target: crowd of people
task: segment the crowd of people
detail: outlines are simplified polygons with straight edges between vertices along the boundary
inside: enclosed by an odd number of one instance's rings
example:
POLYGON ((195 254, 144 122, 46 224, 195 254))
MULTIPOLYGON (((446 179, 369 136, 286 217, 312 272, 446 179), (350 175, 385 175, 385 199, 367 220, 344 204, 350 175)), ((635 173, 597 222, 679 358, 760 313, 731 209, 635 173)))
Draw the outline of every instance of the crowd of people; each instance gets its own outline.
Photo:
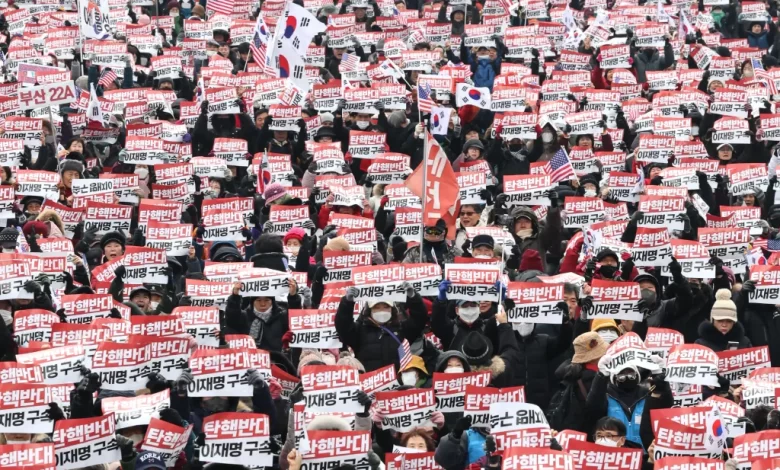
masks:
POLYGON ((780 205, 776 201, 780 114, 775 114, 780 73, 775 2, 744 2, 432 0, 259 1, 40 2, 0 1, 0 246, 0 464, 3 468, 104 469, 227 468, 449 470, 482 469, 773 469, 780 463, 780 255, 780 205))

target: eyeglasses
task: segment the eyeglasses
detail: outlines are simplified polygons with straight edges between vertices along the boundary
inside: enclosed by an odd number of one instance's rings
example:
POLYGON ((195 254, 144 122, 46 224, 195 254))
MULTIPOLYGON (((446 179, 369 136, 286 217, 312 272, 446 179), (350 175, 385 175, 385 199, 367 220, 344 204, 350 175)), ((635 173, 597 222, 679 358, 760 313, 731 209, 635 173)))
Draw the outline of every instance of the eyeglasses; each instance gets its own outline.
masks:
POLYGON ((464 216, 468 217, 476 215, 476 212, 461 212, 460 216, 464 216))
POLYGON ((433 236, 439 236, 444 234, 444 231, 438 228, 432 227, 428 227, 426 228, 425 229, 425 234, 433 236))
POLYGON ((611 439, 615 439, 621 437, 617 433, 605 432, 597 432, 595 437, 598 439, 606 438, 611 439))
POLYGON ((633 381, 637 379, 637 378, 636 374, 631 373, 629 374, 617 375, 616 377, 616 381, 618 382, 633 381))

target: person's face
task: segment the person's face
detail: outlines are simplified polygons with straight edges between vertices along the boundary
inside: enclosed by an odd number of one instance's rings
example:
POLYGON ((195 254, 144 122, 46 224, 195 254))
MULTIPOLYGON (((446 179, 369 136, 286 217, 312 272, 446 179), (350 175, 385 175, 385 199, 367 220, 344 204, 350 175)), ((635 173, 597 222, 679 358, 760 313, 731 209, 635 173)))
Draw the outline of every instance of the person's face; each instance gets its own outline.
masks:
POLYGON ((490 48, 489 49, 489 54, 488 54, 491 60, 495 60, 497 57, 497 49, 492 47, 490 48))
POLYGON ((318 139, 319 142, 325 143, 329 143, 333 142, 332 138, 329 136, 323 136, 318 139))
POLYGON ((207 44, 207 52, 211 52, 215 54, 218 52, 219 48, 220 47, 211 44, 207 44))
POLYGON ((755 204, 755 195, 751 194, 748 194, 743 196, 743 200, 747 206, 754 206, 755 204))
POLYGON ((721 160, 726 161, 731 160, 731 159, 733 155, 733 150, 729 147, 724 147, 719 150, 718 151, 718 159, 721 160))
POLYGON ((123 256, 123 249, 121 244, 115 241, 111 241, 105 245, 104 252, 105 255, 108 260, 111 260, 119 256, 123 256))
POLYGON ((445 232, 439 228, 433 227, 426 227, 424 231, 424 240, 431 242, 439 242, 443 241, 445 236, 445 232))
POLYGON ((406 447, 417 450, 423 451, 427 451, 427 447, 424 439, 420 436, 413 436, 407 440, 406 447))
POLYGON ((279 142, 283 142, 286 141, 288 136, 286 131, 274 131, 274 139, 279 142))
POLYGON ((753 67, 749 64, 743 68, 743 77, 745 78, 752 79, 754 76, 754 72, 753 67))
POLYGON ((401 2, 399 2, 395 4, 396 8, 400 11, 404 11, 407 9, 405 3, 401 2))
POLYGON ((653 167, 650 171, 649 175, 651 179, 656 177, 660 175, 662 171, 662 169, 657 167, 653 167))
POLYGON ((754 24, 751 28, 751 32, 754 34, 759 34, 761 33, 763 28, 762 27, 760 24, 754 24))
POLYGON ((592 138, 588 137, 581 137, 579 141, 579 145, 587 149, 592 149, 593 147, 593 142, 592 138))
POLYGON ((473 249, 472 253, 475 257, 484 256, 492 257, 493 255, 493 251, 490 247, 486 246, 483 245, 473 249))
POLYGON ((597 188, 594 184, 590 183, 586 183, 583 187, 584 191, 588 191, 597 192, 597 188))
POLYGON ((219 183, 220 182, 212 181, 210 182, 209 183, 209 188, 215 192, 217 194, 219 194, 221 190, 221 187, 219 183))
POLYGON ((454 22, 461 22, 464 20, 464 16, 463 12, 459 12, 461 11, 457 12, 453 15, 454 22))
POLYGON ((649 281, 641 281, 639 284, 641 290, 645 290, 646 289, 657 293, 656 290, 655 284, 649 281))
POLYGON ((492 302, 488 301, 480 301, 479 304, 480 313, 484 313, 488 312, 491 308, 492 306, 492 302))
POLYGON ((70 188, 72 183, 72 180, 78 178, 78 172, 73 170, 68 170, 64 172, 63 173, 62 177, 63 183, 66 187, 70 188))
POLYGON ((467 151, 465 156, 467 160, 475 160, 479 158, 481 154, 481 152, 478 148, 472 147, 470 147, 467 151))
POLYGON ((450 357, 447 362, 446 367, 464 367, 464 365, 461 361, 461 360, 455 357, 450 357))
POLYGON ((259 114, 258 115, 256 118, 256 124, 258 127, 262 127, 266 117, 268 116, 268 112, 264 112, 259 114))
POLYGON ((178 9, 171 9, 169 13, 170 16, 173 17, 178 17, 180 13, 178 9))
POLYGON ((609 69, 606 73, 606 79, 611 82, 614 75, 614 69, 609 69))
POLYGON ((341 214, 353 215, 353 211, 351 207, 345 206, 337 206, 337 212, 341 214))
POLYGON ((391 306, 385 303, 379 303, 375 305, 370 309, 372 315, 373 315, 379 312, 391 312, 392 310, 391 306))
POLYGON ((520 217, 515 223, 515 232, 517 232, 521 230, 532 229, 532 222, 528 219, 524 217, 520 217))
POLYGON ((165 81, 166 82, 162 82, 159 86, 159 89, 165 91, 172 91, 173 89, 173 85, 171 82, 165 81))
POLYGON ((136 304, 141 310, 145 311, 149 308, 151 299, 150 300, 150 296, 144 293, 145 294, 138 294, 132 297, 130 301, 136 304))
POLYGON ((321 122, 322 127, 327 127, 332 128, 334 124, 333 123, 332 121, 325 121, 321 122))
POLYGON ((6 440, 10 442, 30 442, 31 438, 32 438, 32 434, 24 433, 4 433, 6 440))
POLYGON ((573 293, 568 293, 564 292, 563 301, 568 305, 569 309, 569 311, 573 313, 577 307, 578 305, 577 296, 573 293))
POLYGON ((460 214, 460 222, 463 227, 472 227, 476 226, 480 218, 480 214, 476 212, 472 206, 462 206, 460 214))
POLYGON ((69 148, 70 151, 73 152, 83 153, 83 146, 81 142, 79 141, 75 141, 73 142, 72 142, 69 148))
POLYGON ((724 335, 730 332, 733 327, 735 322, 731 320, 714 320, 713 322, 717 330, 721 332, 724 335))
POLYGON ((31 214, 39 214, 41 209, 41 204, 37 202, 32 202, 27 205, 27 211, 31 214))
POLYGON ((227 45, 223 45, 218 48, 218 52, 221 56, 226 57, 228 57, 229 53, 229 48, 227 45))
POLYGON ((471 130, 467 132, 465 137, 467 141, 470 140, 475 139, 479 139, 479 135, 477 131, 471 130))
POLYGON ((268 297, 259 297, 254 300, 253 305, 254 309, 260 312, 264 312, 271 308, 272 308, 272 298, 268 297))
POLYGON ((605 430, 599 430, 601 431, 596 431, 595 436, 595 440, 603 439, 605 438, 617 442, 617 447, 623 447, 627 438, 619 436, 617 432, 613 431, 605 430))
POLYGON ((334 48, 333 51, 334 55, 337 59, 341 59, 346 49, 344 48, 334 48))
POLYGON ((296 250, 300 248, 301 244, 299 240, 292 238, 287 242, 286 246, 289 248, 294 249, 295 252, 296 250))
POLYGON ((718 81, 714 81, 716 82, 712 82, 708 89, 712 92, 713 92, 723 87, 724 86, 722 82, 718 81))

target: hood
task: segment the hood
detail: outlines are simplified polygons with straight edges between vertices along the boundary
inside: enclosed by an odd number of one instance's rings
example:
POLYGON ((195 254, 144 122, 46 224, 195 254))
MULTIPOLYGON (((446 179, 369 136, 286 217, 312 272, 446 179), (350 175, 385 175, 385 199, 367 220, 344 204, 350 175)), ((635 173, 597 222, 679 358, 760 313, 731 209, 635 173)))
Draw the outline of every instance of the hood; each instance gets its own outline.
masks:
MULTIPOLYGON (((45 222, 51 222, 51 224, 57 227, 61 234, 64 234, 65 231, 63 223, 61 218, 57 212, 51 209, 46 209, 41 211, 36 219, 37 220, 45 222)), ((49 234, 53 237, 54 235, 49 234)))
POLYGON ((436 368, 435 372, 443 372, 446 367, 447 362, 450 358, 455 357, 459 359, 464 363, 464 372, 471 372, 471 367, 464 355, 460 351, 449 350, 451 351, 446 351, 440 354, 436 364, 436 368))
POLYGON ((209 250, 209 259, 213 261, 223 261, 224 257, 231 255, 235 256, 240 261, 243 259, 235 243, 231 241, 220 241, 212 244, 209 250))
POLYGON ((518 206, 512 209, 511 214, 513 221, 516 221, 519 217, 524 217, 531 219, 534 235, 537 235, 539 232, 539 224, 537 216, 531 208, 524 206, 518 206))
POLYGON ((344 431, 351 430, 350 425, 343 419, 337 416, 329 415, 319 415, 312 420, 307 427, 307 431, 323 430, 340 431, 344 431))
POLYGON ((263 253, 257 254, 251 257, 249 261, 253 262, 253 267, 273 269, 279 271, 287 271, 288 259, 283 253, 271 252, 269 253, 263 253))
POLYGON ((652 282, 655 286, 657 298, 661 300, 663 291, 655 276, 651 274, 646 273, 642 273, 635 277, 632 282, 638 283, 642 281, 648 281, 652 282))
POLYGON ((463 23, 467 22, 466 21, 466 16, 465 18, 466 12, 465 7, 461 5, 457 6, 454 6, 449 16, 450 21, 452 22, 456 21, 453 19, 456 12, 460 12, 464 14, 464 18, 463 23))

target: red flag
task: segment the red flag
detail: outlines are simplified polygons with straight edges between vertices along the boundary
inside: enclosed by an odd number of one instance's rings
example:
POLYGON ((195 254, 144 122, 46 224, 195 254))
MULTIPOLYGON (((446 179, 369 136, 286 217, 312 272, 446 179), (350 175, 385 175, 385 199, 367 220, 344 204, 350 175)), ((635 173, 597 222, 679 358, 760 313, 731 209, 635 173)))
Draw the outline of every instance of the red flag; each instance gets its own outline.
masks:
POLYGON ((448 233, 448 238, 455 238, 454 224, 459 208, 460 189, 456 177, 449 160, 435 139, 426 130, 426 164, 418 166, 405 182, 407 187, 422 200, 424 191, 427 196, 423 206, 423 224, 428 225, 434 225, 439 218, 444 219, 450 229, 448 233), (423 169, 426 169, 425 182, 425 192, 423 188, 423 169))

